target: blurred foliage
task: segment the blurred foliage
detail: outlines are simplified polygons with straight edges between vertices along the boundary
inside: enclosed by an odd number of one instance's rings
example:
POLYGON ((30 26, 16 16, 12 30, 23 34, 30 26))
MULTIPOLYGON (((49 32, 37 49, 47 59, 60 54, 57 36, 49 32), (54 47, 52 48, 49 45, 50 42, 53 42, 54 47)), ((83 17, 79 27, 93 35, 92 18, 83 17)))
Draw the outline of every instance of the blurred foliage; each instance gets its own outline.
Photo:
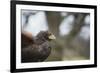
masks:
POLYGON ((61 16, 60 12, 46 12, 47 19, 49 26, 49 30, 54 33, 57 37, 58 38, 54 41, 56 42, 52 44, 54 48, 52 50, 51 54, 46 61, 52 61, 67 60, 80 60, 89 59, 90 55, 89 39, 87 40, 83 40, 82 38, 78 37, 78 35, 81 30, 84 25, 85 27, 84 20, 87 15, 90 15, 86 13, 68 13, 67 16, 64 17, 61 16), (62 36, 59 35, 59 28, 60 24, 64 18, 68 17, 69 15, 73 15, 75 18, 74 22, 73 23, 72 28, 68 35, 62 36), (88 44, 87 46, 85 45, 88 44))

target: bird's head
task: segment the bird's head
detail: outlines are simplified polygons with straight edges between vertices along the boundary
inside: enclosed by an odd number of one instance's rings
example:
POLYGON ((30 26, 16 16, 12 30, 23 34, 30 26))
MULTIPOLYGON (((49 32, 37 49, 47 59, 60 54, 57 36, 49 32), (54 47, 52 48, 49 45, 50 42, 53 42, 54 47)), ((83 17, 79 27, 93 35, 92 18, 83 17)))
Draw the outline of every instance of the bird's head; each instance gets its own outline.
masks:
POLYGON ((40 31, 37 36, 38 38, 42 40, 46 40, 50 41, 56 39, 56 38, 51 32, 47 31, 40 31))

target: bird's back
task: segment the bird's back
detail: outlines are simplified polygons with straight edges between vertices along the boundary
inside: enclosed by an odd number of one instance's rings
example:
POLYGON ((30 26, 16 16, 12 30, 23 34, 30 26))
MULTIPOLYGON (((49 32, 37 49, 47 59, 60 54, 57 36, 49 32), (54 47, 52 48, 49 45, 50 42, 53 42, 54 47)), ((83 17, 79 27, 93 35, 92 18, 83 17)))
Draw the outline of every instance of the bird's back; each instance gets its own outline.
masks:
POLYGON ((35 44, 27 46, 26 48, 22 49, 22 62, 40 62, 45 60, 49 55, 51 51, 51 47, 49 46, 48 42, 46 42, 40 45, 35 44))

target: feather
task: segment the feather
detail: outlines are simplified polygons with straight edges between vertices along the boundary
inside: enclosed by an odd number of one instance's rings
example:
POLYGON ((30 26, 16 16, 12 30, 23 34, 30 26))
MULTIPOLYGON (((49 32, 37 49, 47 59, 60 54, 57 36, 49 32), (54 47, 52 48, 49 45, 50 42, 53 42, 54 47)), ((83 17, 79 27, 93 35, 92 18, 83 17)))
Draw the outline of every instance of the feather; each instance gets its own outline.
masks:
POLYGON ((50 34, 46 31, 43 31, 39 32, 37 36, 33 38, 31 36, 31 38, 27 36, 24 34, 21 35, 22 39, 21 42, 22 40, 21 45, 22 45, 21 54, 21 58, 22 56, 21 61, 24 62, 40 62, 45 60, 49 55, 51 51, 51 46, 49 45, 49 41, 50 41, 48 37, 51 35, 52 34, 50 34))

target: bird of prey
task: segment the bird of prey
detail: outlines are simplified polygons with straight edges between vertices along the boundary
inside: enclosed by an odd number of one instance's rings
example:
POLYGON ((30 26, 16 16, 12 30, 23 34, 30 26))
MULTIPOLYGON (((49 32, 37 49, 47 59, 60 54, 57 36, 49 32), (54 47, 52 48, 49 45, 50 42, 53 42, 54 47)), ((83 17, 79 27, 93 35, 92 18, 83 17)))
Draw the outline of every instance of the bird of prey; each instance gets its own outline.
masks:
POLYGON ((53 40, 54 38, 55 40, 55 36, 51 33, 48 31, 41 31, 37 34, 38 35, 34 37, 33 38, 31 34, 25 32, 21 33, 21 61, 22 63, 29 62, 41 62, 45 60, 49 55, 51 51, 51 46, 49 45, 49 41, 53 40))

